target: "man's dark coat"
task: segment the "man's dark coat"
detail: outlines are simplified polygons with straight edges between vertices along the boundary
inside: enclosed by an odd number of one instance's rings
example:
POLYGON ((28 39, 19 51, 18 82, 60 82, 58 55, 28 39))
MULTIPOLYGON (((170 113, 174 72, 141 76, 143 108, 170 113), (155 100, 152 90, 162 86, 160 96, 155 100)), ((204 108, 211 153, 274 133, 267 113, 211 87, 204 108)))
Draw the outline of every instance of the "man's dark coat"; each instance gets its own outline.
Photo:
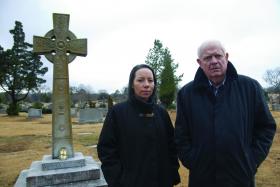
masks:
POLYGON ((179 91, 177 99, 177 116, 175 126, 175 141, 177 145, 179 158, 182 162, 184 166, 190 169, 189 180, 189 187, 245 187, 254 186, 254 178, 257 168, 266 157, 273 140, 276 129, 276 124, 269 110, 263 95, 263 91, 258 82, 246 76, 238 75, 233 65, 229 61, 228 65, 225 84, 220 88, 217 95, 215 96, 207 78, 201 68, 198 69, 194 80, 186 85, 179 91))

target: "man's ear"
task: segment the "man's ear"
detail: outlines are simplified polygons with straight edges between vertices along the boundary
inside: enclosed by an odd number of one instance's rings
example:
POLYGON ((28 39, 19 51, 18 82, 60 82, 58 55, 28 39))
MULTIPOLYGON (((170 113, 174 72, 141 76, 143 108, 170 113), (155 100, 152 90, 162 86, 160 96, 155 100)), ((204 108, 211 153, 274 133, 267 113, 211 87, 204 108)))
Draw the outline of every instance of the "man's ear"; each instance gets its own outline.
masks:
POLYGON ((225 55, 226 60, 228 61, 229 54, 227 52, 225 55))
POLYGON ((199 65, 201 65, 201 61, 202 60, 198 59, 196 60, 199 65))

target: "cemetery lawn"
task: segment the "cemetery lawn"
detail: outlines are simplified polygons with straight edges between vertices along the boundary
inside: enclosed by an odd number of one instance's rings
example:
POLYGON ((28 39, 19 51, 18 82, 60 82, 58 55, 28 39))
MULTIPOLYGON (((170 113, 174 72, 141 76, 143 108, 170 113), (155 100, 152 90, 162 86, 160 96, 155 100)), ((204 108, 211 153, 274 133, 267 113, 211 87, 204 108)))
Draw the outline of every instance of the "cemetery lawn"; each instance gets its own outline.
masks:
MULTIPOLYGON (((25 169, 29 168, 32 161, 41 160, 44 155, 51 155, 51 114, 43 115, 43 118, 29 119, 26 113, 20 113, 20 115, 16 117, 9 117, 6 115, 0 114, 0 187, 9 187, 14 185, 20 172, 25 169)), ((256 181, 257 187, 280 187, 280 132, 279 128, 280 124, 280 112, 272 112, 277 122, 277 132, 269 156, 260 167, 256 176, 256 181)), ((96 160, 98 160, 95 146, 97 143, 102 124, 86 124, 78 125, 76 118, 72 118, 72 127, 74 150, 76 152, 81 152, 86 156, 91 156, 96 160)), ((181 178, 181 183, 176 187, 187 187, 188 178, 187 180, 188 170, 181 166, 179 171, 181 178)), ((176 111, 170 111, 170 115, 173 122, 175 121, 176 111)))
MULTIPOLYGON (((28 118, 26 113, 20 113, 20 115, 16 117, 9 117, 6 115, 0 114, 0 187, 9 187, 14 185, 20 172, 24 169, 28 169, 32 161, 41 160, 44 155, 51 155, 51 125, 51 114, 43 115, 43 118, 28 118)), ((102 125, 103 124, 88 124, 78 125, 77 119, 73 118, 72 121, 72 127, 74 150, 76 152, 82 152, 86 156, 92 156, 96 160, 98 160, 96 150, 96 148, 92 146, 97 144, 98 139, 102 125)))

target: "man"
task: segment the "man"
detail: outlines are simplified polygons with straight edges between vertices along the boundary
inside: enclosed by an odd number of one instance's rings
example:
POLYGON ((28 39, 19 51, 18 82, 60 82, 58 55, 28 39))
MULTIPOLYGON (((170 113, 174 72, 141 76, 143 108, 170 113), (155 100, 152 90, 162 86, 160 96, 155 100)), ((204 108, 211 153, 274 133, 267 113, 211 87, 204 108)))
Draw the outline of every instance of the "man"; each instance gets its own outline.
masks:
POLYGON ((225 49, 219 41, 205 41, 198 49, 198 57, 197 61, 200 66, 197 71, 194 80, 187 84, 179 91, 177 99, 177 115, 175 125, 175 139, 178 151, 179 158, 184 166, 189 169, 189 187, 250 187, 254 186, 254 177, 259 166, 266 157, 271 146, 276 129, 276 124, 269 110, 264 98, 261 86, 257 81, 242 75, 238 75, 232 63, 228 61, 228 54, 225 49))

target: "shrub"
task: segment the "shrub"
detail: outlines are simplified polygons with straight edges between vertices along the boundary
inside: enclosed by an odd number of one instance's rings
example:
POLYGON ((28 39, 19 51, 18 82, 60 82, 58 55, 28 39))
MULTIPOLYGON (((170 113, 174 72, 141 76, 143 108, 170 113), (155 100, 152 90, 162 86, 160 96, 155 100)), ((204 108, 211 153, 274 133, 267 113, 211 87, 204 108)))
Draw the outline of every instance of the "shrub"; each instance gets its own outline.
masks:
POLYGON ((18 115, 18 114, 20 110, 20 108, 18 104, 17 105, 11 104, 10 103, 6 111, 6 112, 9 116, 18 115))
POLYGON ((42 108, 42 113, 45 114, 51 114, 52 113, 52 109, 42 108))
POLYGON ((38 109, 42 109, 43 108, 43 104, 40 102, 35 102, 32 104, 32 108, 38 109))

